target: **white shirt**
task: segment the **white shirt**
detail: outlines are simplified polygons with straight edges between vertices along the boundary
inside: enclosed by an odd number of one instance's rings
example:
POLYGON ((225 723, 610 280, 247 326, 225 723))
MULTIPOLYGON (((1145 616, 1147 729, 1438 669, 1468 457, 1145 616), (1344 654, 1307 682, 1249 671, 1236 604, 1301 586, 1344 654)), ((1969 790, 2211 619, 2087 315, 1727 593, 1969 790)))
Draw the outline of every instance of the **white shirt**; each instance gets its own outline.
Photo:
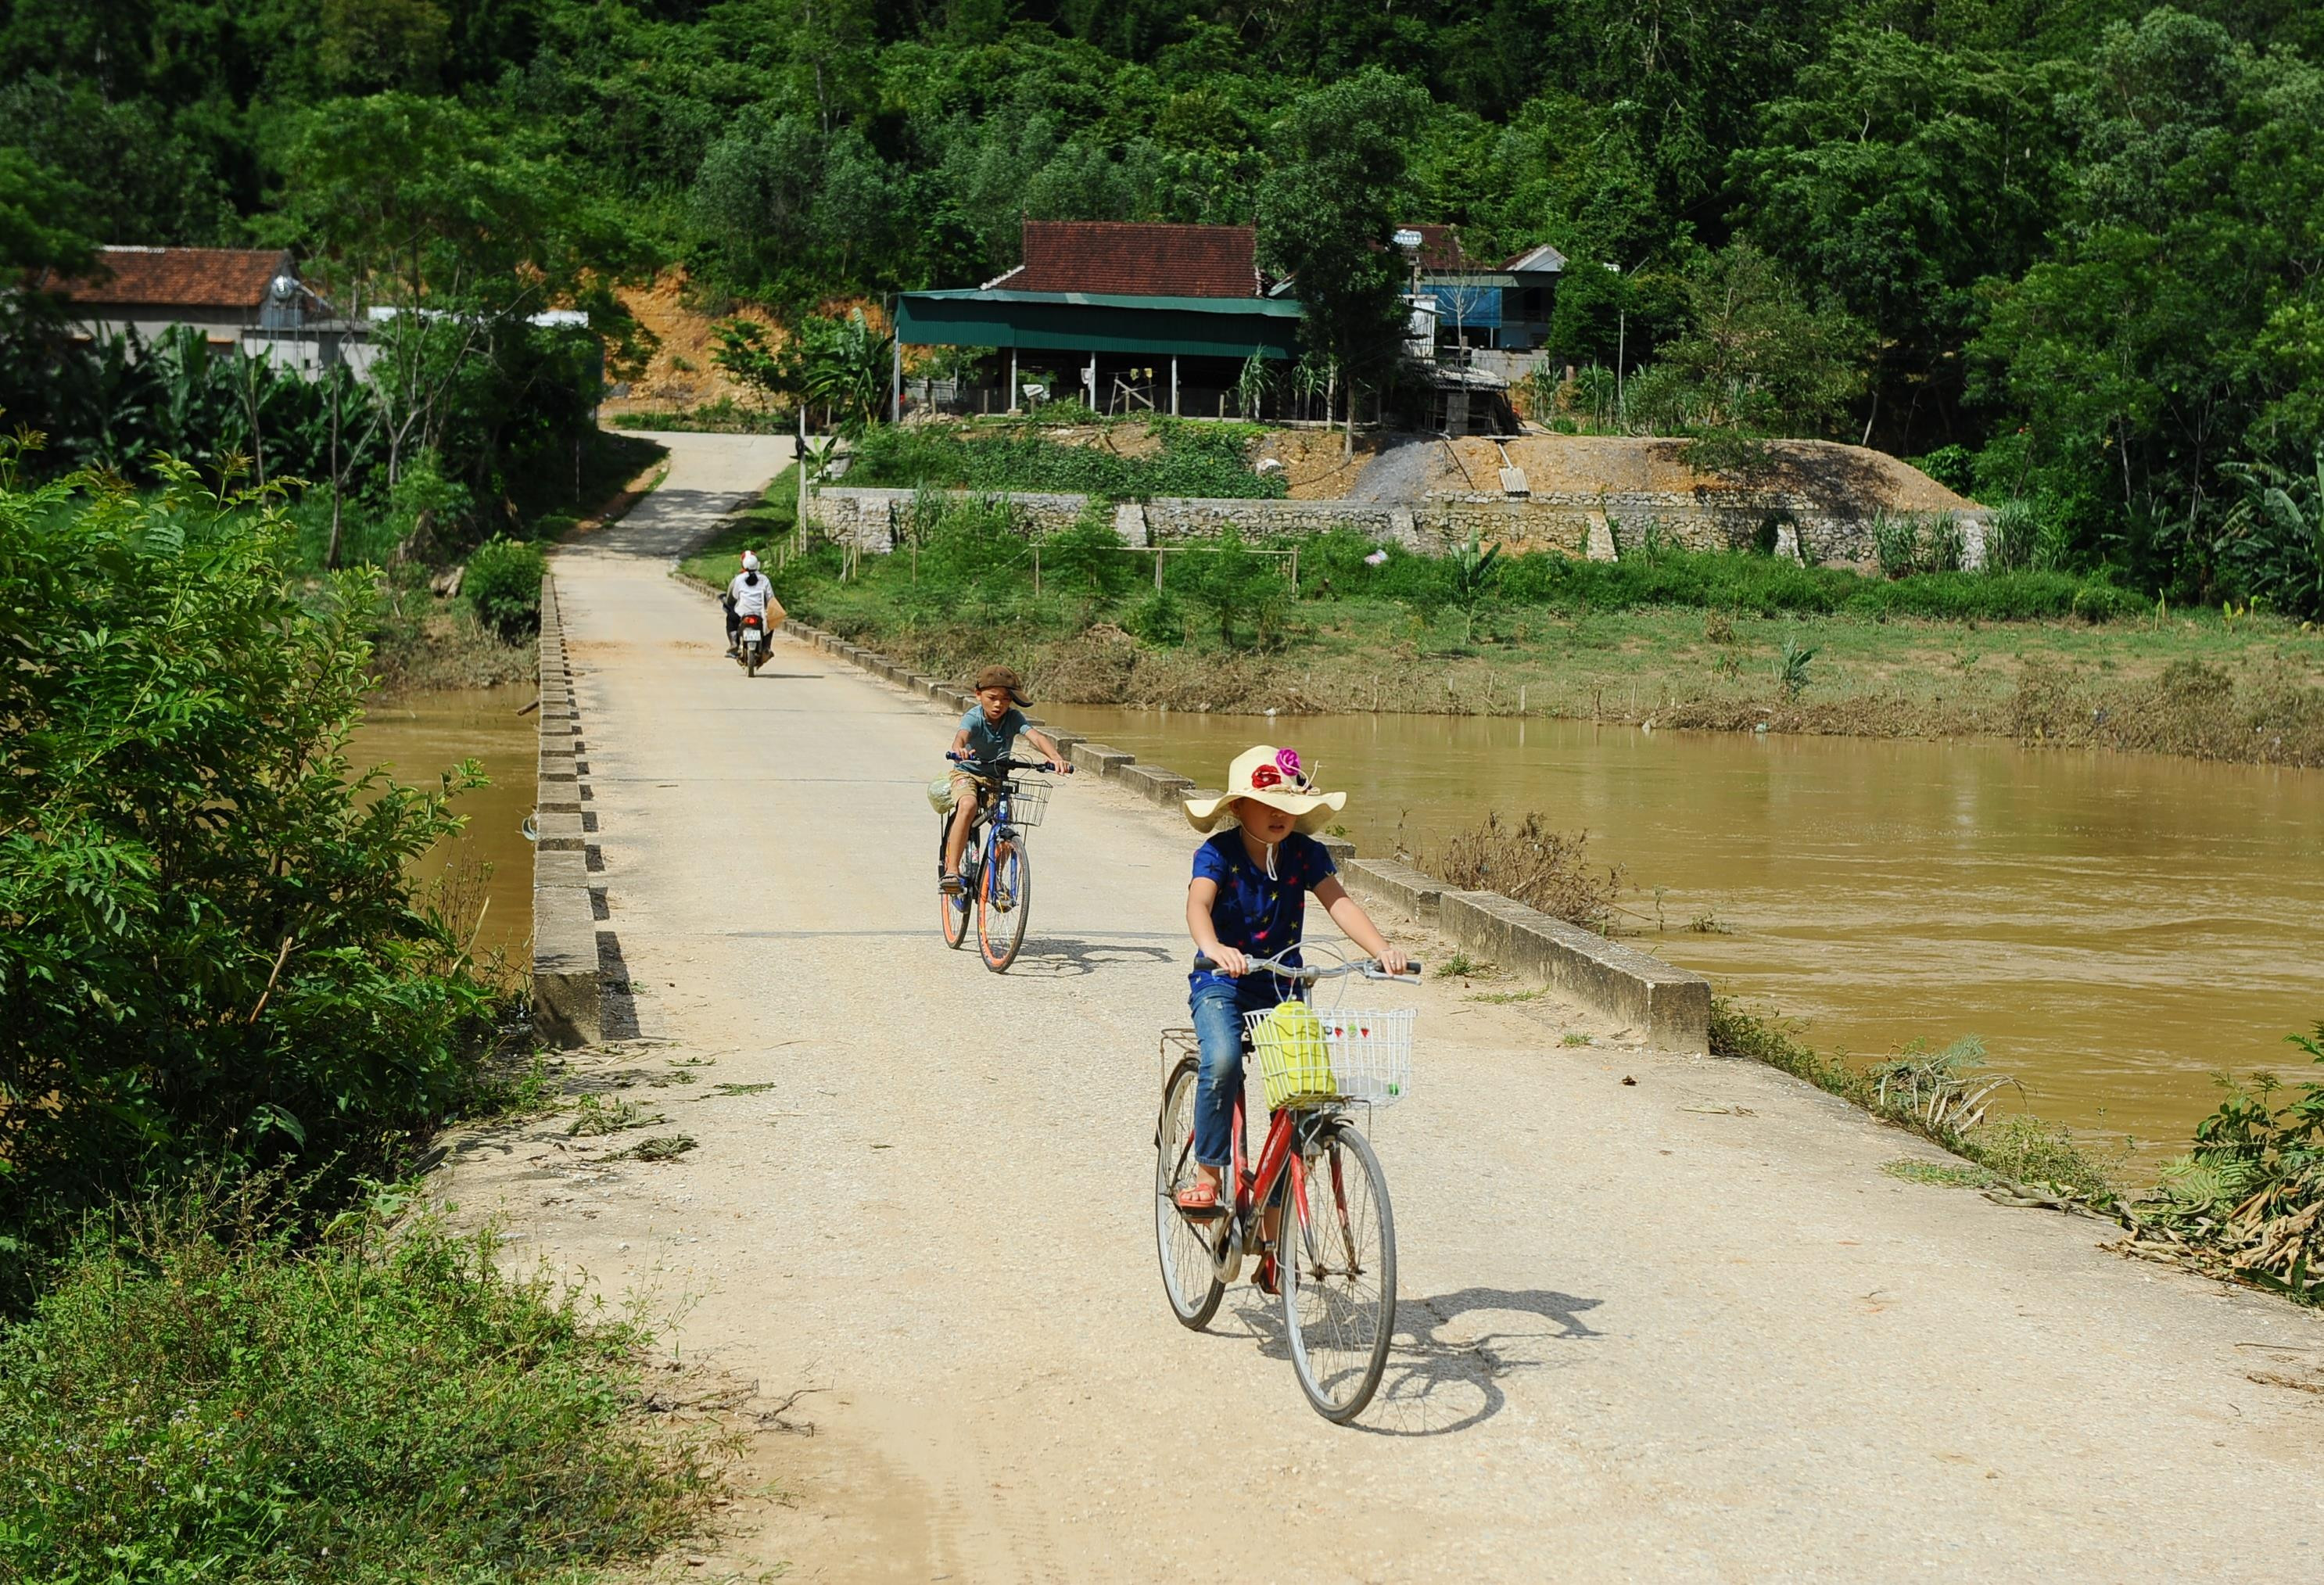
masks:
POLYGON ((773 601, 770 584, 762 571, 755 576, 749 573, 739 574, 733 579, 728 591, 737 615, 765 615, 773 601))

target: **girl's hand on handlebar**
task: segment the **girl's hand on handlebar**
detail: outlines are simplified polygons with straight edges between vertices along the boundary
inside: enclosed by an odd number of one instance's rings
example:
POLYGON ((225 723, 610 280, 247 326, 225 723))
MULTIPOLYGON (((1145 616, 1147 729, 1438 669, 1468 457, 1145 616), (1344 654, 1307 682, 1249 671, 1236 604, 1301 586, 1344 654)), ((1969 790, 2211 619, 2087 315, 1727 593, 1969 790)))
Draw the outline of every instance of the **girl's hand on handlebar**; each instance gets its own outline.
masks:
POLYGON ((1222 945, 1208 954, 1220 972, 1231 978, 1239 978, 1249 972, 1250 960, 1245 953, 1222 945))
POLYGON ((1047 768, 1052 772, 1069 776, 1074 773, 1074 767, 1069 762, 1062 763, 1051 760, 1047 768))
POLYGON ((1403 974, 1410 965, 1410 961, 1404 950, 1390 943, 1384 943, 1379 960, 1380 967, 1385 972, 1391 974, 1403 974))

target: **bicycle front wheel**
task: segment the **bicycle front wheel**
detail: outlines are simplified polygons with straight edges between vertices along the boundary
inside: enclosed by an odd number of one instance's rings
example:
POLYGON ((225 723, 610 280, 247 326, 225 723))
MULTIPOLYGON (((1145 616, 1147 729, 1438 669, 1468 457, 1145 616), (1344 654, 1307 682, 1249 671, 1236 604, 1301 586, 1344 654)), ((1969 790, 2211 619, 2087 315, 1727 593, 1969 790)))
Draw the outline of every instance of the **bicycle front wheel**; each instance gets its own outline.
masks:
POLYGON ((980 947, 985 965, 994 972, 1005 972, 1016 959, 1025 934, 1029 905, 1029 863, 1020 836, 1012 834, 994 839, 979 880, 977 925, 980 947))
POLYGON ((1393 1221, 1384 1175, 1369 1141, 1351 1125, 1336 1120, 1320 1126, 1297 1157, 1290 1221, 1278 1243, 1277 1260, 1286 1329, 1296 1372, 1311 1405, 1328 1421, 1345 1424, 1363 1410, 1379 1385, 1393 1334, 1396 1305, 1396 1251, 1393 1221))
POLYGON ((1177 1193, 1195 1181, 1196 1166, 1194 1146, 1194 1107, 1199 1078, 1199 1062, 1190 1056, 1177 1064, 1166 1083, 1157 1121, 1155 1214, 1159 1261, 1167 1300, 1176 1320, 1190 1329, 1202 1330, 1219 1308, 1224 1290, 1207 1238, 1176 1205, 1177 1193))

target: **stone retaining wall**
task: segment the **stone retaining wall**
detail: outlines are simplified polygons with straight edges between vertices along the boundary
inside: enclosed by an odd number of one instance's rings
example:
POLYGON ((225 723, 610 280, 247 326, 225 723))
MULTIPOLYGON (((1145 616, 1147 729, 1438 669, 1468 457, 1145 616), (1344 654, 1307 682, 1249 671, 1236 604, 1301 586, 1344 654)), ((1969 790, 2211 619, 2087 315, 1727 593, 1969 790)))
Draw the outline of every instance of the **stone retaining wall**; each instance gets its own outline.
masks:
MULTIPOLYGON (((1693 551, 1751 548, 1772 526, 1777 552, 1812 563, 1868 569, 1876 565, 1872 513, 1837 510, 1794 491, 1553 493, 1518 499, 1489 493, 1432 495, 1409 506, 1349 501, 1165 498, 1114 508, 1115 529, 1126 545, 1170 545, 1214 539, 1230 525, 1247 539, 1263 541, 1347 530, 1370 539, 1439 555, 1475 537, 1517 552, 1537 549, 1608 561, 1633 555, 1653 538, 1693 551)), ((832 488, 812 496, 808 519, 835 540, 873 554, 887 553, 897 542, 916 493, 900 490, 832 488)), ((1071 526, 1089 506, 1084 495, 1014 493, 989 497, 1010 504, 1022 529, 1047 535, 1071 526)), ((1961 512, 1967 566, 1981 565, 1986 512, 1961 512)), ((974 493, 954 491, 949 500, 973 500, 974 493)))

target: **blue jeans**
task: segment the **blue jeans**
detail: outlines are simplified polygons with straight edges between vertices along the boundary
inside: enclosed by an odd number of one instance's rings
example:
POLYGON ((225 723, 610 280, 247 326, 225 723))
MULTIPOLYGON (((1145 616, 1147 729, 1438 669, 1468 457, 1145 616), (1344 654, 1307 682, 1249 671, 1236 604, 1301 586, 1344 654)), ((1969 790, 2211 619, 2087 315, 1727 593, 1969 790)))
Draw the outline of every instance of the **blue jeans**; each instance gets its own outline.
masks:
POLYGON ((1200 1051, 1200 1071, 1194 1107, 1194 1143, 1196 1160, 1204 1166, 1225 1168, 1232 1160, 1234 1109, 1243 1092, 1242 1012, 1236 985, 1212 983, 1196 990, 1189 1000, 1200 1051))

